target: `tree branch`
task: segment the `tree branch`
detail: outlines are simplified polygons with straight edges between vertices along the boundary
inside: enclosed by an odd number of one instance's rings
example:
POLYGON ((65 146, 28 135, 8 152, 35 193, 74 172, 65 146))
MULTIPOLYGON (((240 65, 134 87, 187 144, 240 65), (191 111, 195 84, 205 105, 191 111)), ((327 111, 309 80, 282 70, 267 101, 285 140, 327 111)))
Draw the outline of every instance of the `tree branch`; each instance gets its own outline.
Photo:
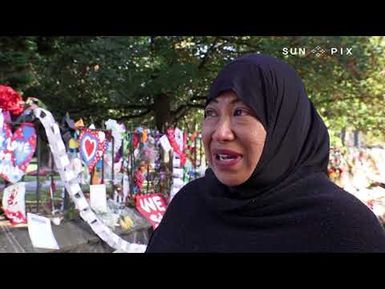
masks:
POLYGON ((192 97, 191 96, 190 101, 195 100, 205 100, 206 98, 206 96, 202 95, 196 95, 192 97))
POLYGON ((175 122, 177 121, 187 113, 190 109, 191 108, 204 108, 204 104, 195 104, 187 103, 189 104, 185 104, 178 107, 175 111, 171 111, 171 114, 175 116, 174 117, 173 121, 175 122))
POLYGON ((131 104, 123 104, 125 105, 120 105, 117 107, 111 107, 111 109, 151 109, 152 105, 152 104, 143 105, 131 104))
POLYGON ((151 110, 149 109, 147 110, 146 110, 137 114, 127 115, 121 117, 116 120, 118 121, 122 121, 127 119, 138 118, 142 117, 151 112, 151 110))
POLYGON ((204 105, 191 104, 189 105, 183 105, 184 111, 178 115, 175 116, 173 120, 174 123, 177 123, 190 109, 191 108, 204 108, 204 105))
POLYGON ((171 113, 176 115, 182 112, 183 110, 191 108, 204 108, 204 104, 195 104, 187 103, 189 104, 185 104, 180 106, 176 109, 177 110, 171 111, 171 113))
POLYGON ((330 99, 324 99, 320 101, 316 102, 315 100, 313 103, 316 107, 321 104, 330 103, 334 103, 337 101, 342 101, 354 99, 377 99, 384 100, 385 96, 384 95, 368 96, 370 95, 361 94, 363 95, 343 97, 335 99, 328 98, 330 99))
POLYGON ((211 53, 218 41, 218 37, 215 37, 214 41, 213 42, 206 52, 201 62, 198 66, 198 70, 201 70, 204 66, 206 63, 208 59, 209 54, 211 53))
POLYGON ((254 49, 253 51, 260 49, 261 48, 257 46, 259 45, 254 45, 247 41, 242 41, 244 40, 239 39, 239 37, 233 38, 235 37, 218 36, 217 38, 225 41, 228 42, 240 45, 245 45, 243 46, 249 47, 254 49))

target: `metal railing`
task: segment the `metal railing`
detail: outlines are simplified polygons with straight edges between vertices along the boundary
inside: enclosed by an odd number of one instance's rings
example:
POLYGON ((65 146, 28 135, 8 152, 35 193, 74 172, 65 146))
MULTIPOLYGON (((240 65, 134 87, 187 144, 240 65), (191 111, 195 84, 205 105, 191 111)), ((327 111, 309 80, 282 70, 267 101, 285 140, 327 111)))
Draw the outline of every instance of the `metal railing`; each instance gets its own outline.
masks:
MULTIPOLYGON (((56 183, 60 182, 59 175, 55 169, 52 153, 49 150, 49 145, 43 152, 43 141, 41 136, 37 134, 37 140, 35 153, 33 159, 36 163, 36 171, 25 174, 21 180, 29 184, 26 188, 26 209, 28 212, 41 213, 48 213, 49 211, 60 210, 66 211, 70 208, 69 196, 62 185, 56 183), (42 164, 42 154, 50 154, 48 163, 42 164), (47 191, 47 195, 42 193, 47 191)), ((134 195, 133 189, 135 173, 141 160, 140 149, 139 150, 139 155, 136 155, 133 140, 133 135, 138 133, 134 131, 127 132, 121 143, 120 150, 122 166, 119 173, 115 175, 115 153, 114 148, 115 140, 109 130, 101 130, 107 133, 109 141, 111 141, 111 150, 103 154, 101 161, 101 176, 100 183, 105 184, 108 188, 107 192, 111 198, 115 190, 123 188, 124 177, 126 176, 129 182, 130 186, 129 196, 134 195), (108 154, 111 160, 111 170, 107 179, 106 172, 106 164, 105 159, 108 154), (125 145, 129 142, 125 150, 125 145)), ((155 164, 146 164, 145 181, 141 193, 145 194, 154 192, 158 192, 169 195, 172 179, 172 151, 168 152, 168 162, 161 160, 165 153, 162 149, 159 143, 155 143, 156 157, 155 164)), ((203 146, 201 142, 201 137, 197 136, 194 141, 194 150, 190 157, 191 166, 189 171, 184 171, 183 178, 188 182, 200 176, 198 169, 203 159, 203 146)), ((4 188, 10 184, 2 179, 0 179, 0 184, 4 188)), ((89 180, 91 185, 92 180, 92 176, 97 170, 95 165, 94 171, 90 175, 89 180)), ((156 131, 151 129, 149 136, 155 137, 156 131)), ((77 153, 80 159, 80 154, 77 153)))

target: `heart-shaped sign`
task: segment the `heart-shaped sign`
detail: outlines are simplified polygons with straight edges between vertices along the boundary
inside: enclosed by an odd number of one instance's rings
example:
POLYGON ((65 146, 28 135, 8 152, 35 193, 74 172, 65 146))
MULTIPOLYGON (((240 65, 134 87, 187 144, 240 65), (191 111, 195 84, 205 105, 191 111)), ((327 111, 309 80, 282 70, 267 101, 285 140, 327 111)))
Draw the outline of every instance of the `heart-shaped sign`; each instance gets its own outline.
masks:
POLYGON ((105 135, 102 131, 87 129, 87 128, 82 130, 79 137, 80 147, 80 155, 82 159, 87 165, 90 172, 92 171, 94 167, 98 160, 100 160, 105 151, 106 147, 105 142, 105 135))
POLYGON ((95 136, 87 134, 81 139, 81 151, 83 155, 84 159, 87 164, 92 161, 95 157, 97 149, 98 140, 95 136))
POLYGON ((153 194, 139 194, 135 195, 135 199, 136 209, 152 224, 154 229, 156 229, 162 219, 167 207, 166 202, 162 194, 157 193, 153 194))
POLYGON ((96 153, 96 141, 89 138, 86 138, 85 141, 85 149, 87 157, 89 157, 95 153, 96 153))
POLYGON ((17 183, 24 175, 28 165, 34 154, 36 147, 36 132, 32 123, 22 123, 13 134, 9 122, 9 112, 5 111, 0 114, 1 121, 3 125, 0 129, 0 177, 11 183, 17 183))

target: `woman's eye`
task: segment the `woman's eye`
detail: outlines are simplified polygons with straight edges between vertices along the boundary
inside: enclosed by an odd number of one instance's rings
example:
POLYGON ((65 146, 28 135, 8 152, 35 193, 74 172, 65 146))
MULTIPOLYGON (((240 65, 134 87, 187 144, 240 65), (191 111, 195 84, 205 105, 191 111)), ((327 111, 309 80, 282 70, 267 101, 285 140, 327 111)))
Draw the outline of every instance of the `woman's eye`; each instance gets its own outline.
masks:
POLYGON ((211 109, 206 109, 204 112, 204 118, 211 117, 217 116, 216 115, 216 114, 215 110, 211 109))
POLYGON ((247 110, 242 108, 237 108, 239 109, 235 109, 234 114, 234 116, 238 116, 247 115, 248 113, 248 111, 247 110))

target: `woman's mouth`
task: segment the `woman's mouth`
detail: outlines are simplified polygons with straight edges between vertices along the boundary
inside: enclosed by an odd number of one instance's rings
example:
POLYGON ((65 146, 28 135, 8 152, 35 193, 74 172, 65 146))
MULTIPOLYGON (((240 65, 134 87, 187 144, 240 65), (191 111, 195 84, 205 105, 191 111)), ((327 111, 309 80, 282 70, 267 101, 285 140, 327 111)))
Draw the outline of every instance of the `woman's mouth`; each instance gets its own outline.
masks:
POLYGON ((238 163, 242 158, 242 154, 229 150, 214 150, 213 153, 213 159, 214 165, 220 168, 228 168, 232 167, 238 163))

